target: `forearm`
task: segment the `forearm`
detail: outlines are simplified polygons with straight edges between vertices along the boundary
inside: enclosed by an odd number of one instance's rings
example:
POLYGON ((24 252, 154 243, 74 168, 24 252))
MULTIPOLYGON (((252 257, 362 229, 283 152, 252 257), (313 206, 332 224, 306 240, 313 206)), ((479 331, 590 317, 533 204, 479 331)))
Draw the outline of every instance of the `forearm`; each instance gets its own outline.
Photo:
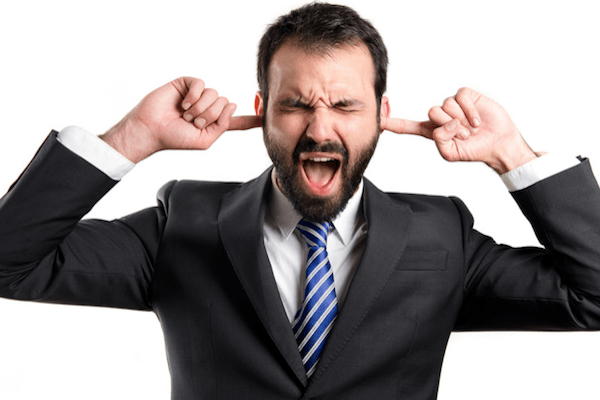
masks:
POLYGON ((600 213, 600 190, 587 161, 540 181, 527 188, 512 193, 517 202, 530 222, 543 248, 512 248, 497 244, 472 229, 472 219, 462 204, 457 204, 466 222, 464 228, 466 274, 465 279, 465 302, 457 330, 565 330, 600 329, 600 213))
POLYGON ((120 222, 86 221, 81 224, 80 220, 93 206, 116 182, 56 141, 56 132, 52 132, 27 168, 0 202, 0 297, 63 303, 101 305, 142 309, 148 309, 148 276, 147 269, 151 268, 144 246, 131 228, 120 222))
POLYGON ((600 300, 600 228, 600 189, 587 160, 583 160, 580 165, 553 176, 525 190, 512 192, 525 216, 530 220, 537 237, 554 258, 556 267, 565 281, 574 291, 600 300))
POLYGON ((56 132, 52 132, 29 165, 0 201, 0 261, 5 269, 18 269, 21 265, 31 263, 44 257, 72 230, 75 225, 116 182, 56 142, 56 132), (78 187, 80 182, 89 182, 90 190, 83 197, 78 187))

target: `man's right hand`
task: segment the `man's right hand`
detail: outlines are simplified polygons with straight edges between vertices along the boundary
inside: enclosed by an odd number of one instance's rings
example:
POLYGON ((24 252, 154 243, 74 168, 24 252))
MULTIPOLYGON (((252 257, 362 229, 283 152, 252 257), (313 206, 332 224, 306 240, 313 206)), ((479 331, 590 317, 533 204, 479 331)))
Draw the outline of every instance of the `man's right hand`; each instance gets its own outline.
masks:
POLYGON ((116 125, 100 137, 132 162, 136 163, 161 150, 170 149, 208 149, 226 130, 243 130, 262 126, 262 116, 250 116, 232 117, 237 105, 219 96, 216 90, 206 88, 202 80, 189 77, 182 77, 172 81, 148 94, 131 112, 116 125))

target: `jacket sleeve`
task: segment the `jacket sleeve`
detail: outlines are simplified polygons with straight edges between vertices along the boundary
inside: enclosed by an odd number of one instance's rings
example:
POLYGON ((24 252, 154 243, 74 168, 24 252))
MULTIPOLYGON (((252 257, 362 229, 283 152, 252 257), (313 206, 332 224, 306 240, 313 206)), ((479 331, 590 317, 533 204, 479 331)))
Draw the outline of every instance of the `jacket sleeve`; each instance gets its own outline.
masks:
POLYGON ((454 200, 463 218, 465 269, 464 303, 455 330, 567 330, 600 329, 600 190, 587 160, 583 160, 581 164, 537 183, 529 188, 514 192, 513 196, 532 226, 538 239, 545 248, 523 248, 517 249, 495 244, 492 240, 472 229, 473 220, 463 204, 454 200))
POLYGON ((150 287, 154 260, 166 216, 161 205, 115 221, 79 220, 117 183, 57 142, 56 132, 52 132, 41 147, 30 164, 0 201, 0 296, 15 299, 67 304, 93 305, 146 310, 151 310, 150 287))

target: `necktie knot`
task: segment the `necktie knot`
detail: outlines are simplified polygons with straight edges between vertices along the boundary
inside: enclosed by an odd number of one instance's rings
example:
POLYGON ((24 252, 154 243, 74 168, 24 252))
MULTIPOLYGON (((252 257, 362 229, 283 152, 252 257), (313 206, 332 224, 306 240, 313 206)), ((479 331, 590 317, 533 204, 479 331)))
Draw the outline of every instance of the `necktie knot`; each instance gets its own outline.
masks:
POLYGON ((307 246, 310 248, 318 247, 317 248, 321 247, 325 248, 327 243, 327 236, 332 226, 332 224, 328 222, 314 222, 303 219, 298 223, 297 228, 306 242, 307 246))

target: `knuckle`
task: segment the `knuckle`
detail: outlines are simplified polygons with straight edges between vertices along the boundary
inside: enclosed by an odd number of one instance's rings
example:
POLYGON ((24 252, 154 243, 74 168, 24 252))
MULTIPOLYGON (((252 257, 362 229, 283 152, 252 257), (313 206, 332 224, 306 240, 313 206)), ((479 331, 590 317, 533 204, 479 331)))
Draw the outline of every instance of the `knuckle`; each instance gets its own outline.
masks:
POLYGON ((193 87, 203 87, 204 85, 204 81, 200 79, 191 77, 184 77, 184 79, 188 86, 192 88, 193 87))
POLYGON ((463 87, 459 89, 456 95, 456 98, 459 103, 467 100, 470 98, 473 91, 469 88, 465 87, 463 87))
POLYGON ((447 112, 455 108, 456 102, 457 101, 453 98, 455 97, 450 97, 446 99, 445 99, 442 105, 442 109, 447 112))
POLYGON ((468 96, 464 93, 460 93, 456 95, 457 102, 460 104, 465 103, 465 102, 468 98, 468 96))
POLYGON ((204 82, 200 79, 188 76, 184 76, 186 77, 178 78, 184 82, 184 85, 188 87, 190 91, 195 91, 199 89, 201 90, 204 86, 204 82))
POLYGON ((216 121, 222 113, 224 108, 226 104, 223 100, 223 98, 218 98, 213 104, 213 105, 206 110, 203 114, 203 117, 208 121, 216 121))
POLYGON ((206 97, 216 98, 218 97, 218 93, 215 89, 211 88, 205 88, 203 92, 203 95, 208 96, 206 97))
POLYGON ((203 91, 205 87, 205 82, 199 79, 198 79, 196 83, 197 87, 198 87, 198 91, 201 92, 203 91))
POLYGON ((213 122, 214 121, 217 119, 218 115, 215 109, 213 108, 208 108, 202 115, 202 117, 207 121, 213 122))
POLYGON ((439 110, 438 112, 439 106, 435 106, 431 108, 430 109, 428 113, 428 117, 431 121, 432 120, 436 119, 437 116, 439 112, 439 110))
POLYGON ((197 102, 192 105, 192 107, 187 112, 193 115, 196 116, 203 112, 204 108, 200 102, 197 102))

